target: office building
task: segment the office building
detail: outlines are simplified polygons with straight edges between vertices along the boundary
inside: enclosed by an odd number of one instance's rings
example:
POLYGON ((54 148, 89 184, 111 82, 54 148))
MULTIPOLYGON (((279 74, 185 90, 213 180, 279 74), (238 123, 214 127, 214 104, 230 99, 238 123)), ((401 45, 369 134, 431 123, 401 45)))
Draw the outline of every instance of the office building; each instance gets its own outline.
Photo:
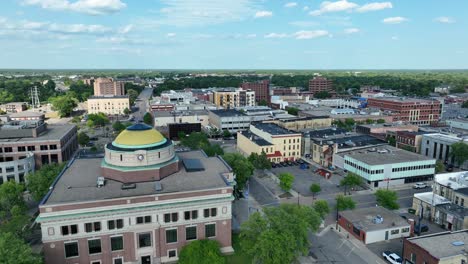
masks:
POLYGON ((45 114, 41 112, 25 111, 21 111, 23 112, 18 112, 10 114, 9 116, 12 121, 26 121, 30 120, 31 121, 35 121, 44 120, 45 118, 45 114))
POLYGON ((115 81, 111 78, 96 78, 93 84, 94 86, 94 96, 106 96, 110 95, 117 96, 123 96, 125 95, 124 82, 116 81, 115 81))
POLYGON ((271 162, 279 162, 291 160, 293 161, 301 158, 301 133, 290 131, 272 123, 252 123, 250 126, 248 131, 242 131, 237 133, 237 148, 243 153, 247 155, 254 153, 261 154, 263 151, 271 162))
POLYGON ((231 109, 226 110, 212 110, 208 111, 210 127, 215 128, 222 131, 226 130, 232 133, 236 133, 239 131, 243 131, 249 128, 251 122, 251 118, 239 111, 231 109))
POLYGON ((154 123, 155 127, 165 127, 172 123, 200 123, 203 128, 209 125, 209 118, 208 111, 204 110, 192 110, 190 111, 154 111, 153 113, 154 119, 154 123))
MULTIPOLYGON (((467 144, 468 144, 468 138, 463 138, 455 136, 438 133, 432 133, 430 134, 425 134, 422 136, 421 151, 420 153, 425 156, 440 160, 449 164, 454 164, 454 158, 450 155, 451 149, 451 145, 455 143, 461 142, 467 144)), ((468 161, 463 164, 461 164, 461 168, 468 168, 468 161)))
POLYGON ((323 77, 313 77, 315 78, 309 80, 309 91, 314 94, 321 92, 324 92, 333 93, 333 81, 323 77))
POLYGON ((445 232, 408 238, 403 241, 403 255, 404 263, 411 264, 441 264, 468 263, 468 257, 466 253, 468 250, 468 229, 455 232, 445 232))
POLYGON ((397 131, 395 137, 396 143, 396 147, 410 151, 417 153, 420 153, 421 146, 423 135, 427 133, 423 132, 419 132, 401 131, 397 131))
POLYGON ((270 84, 269 80, 262 80, 264 81, 254 82, 243 82, 241 86, 243 90, 249 90, 254 92, 255 94, 255 100, 258 104, 259 103, 263 101, 269 103, 270 103, 270 94, 269 90, 270 84))
POLYGON ((394 132, 401 131, 406 131, 417 132, 419 128, 417 127, 419 126, 411 124, 389 123, 385 123, 377 124, 379 123, 375 123, 373 124, 362 124, 356 125, 356 132, 366 134, 386 134, 390 131, 394 132))
POLYGON ((284 128, 289 130, 298 131, 302 131, 312 129, 318 129, 332 126, 332 119, 328 116, 303 117, 297 117, 295 116, 290 118, 280 118, 276 120, 268 122, 275 123, 284 128))
POLYGON ((185 104, 189 104, 195 101, 196 99, 190 91, 179 91, 169 90, 171 91, 166 91, 161 93, 160 98, 160 102, 158 103, 169 104, 178 104, 182 103, 185 104))
POLYGON ((168 125, 168 131, 169 139, 174 140, 179 140, 179 134, 182 133, 185 135, 189 135, 194 132, 201 132, 201 123, 171 123, 169 124, 168 125))
POLYGON ((71 159, 78 148, 77 135, 77 130, 75 125, 48 125, 40 121, 13 121, 0 126, 0 167, 2 167, 1 174, 4 182, 8 180, 14 180, 18 182, 23 182, 25 174, 32 171, 36 168, 48 163, 60 163, 71 159))
POLYGON ((23 102, 10 102, 12 103, 1 104, 0 107, 0 111, 2 111, 8 113, 17 113, 28 110, 27 109, 27 103, 23 102))
POLYGON ((61 173, 49 192, 39 205, 39 215, 36 221, 41 225, 44 258, 46 264, 79 263, 106 263, 111 264, 134 263, 144 264, 159 263, 176 263, 182 246, 199 239, 213 239, 219 241, 222 253, 232 253, 231 238, 231 228, 234 175, 230 167, 219 157, 208 157, 201 151, 175 152, 173 143, 154 129, 144 124, 139 124, 128 127, 113 142, 106 145, 104 158, 77 158, 61 173))
POLYGON ((410 183, 433 180, 436 160, 428 157, 404 150, 399 149, 389 146, 384 147, 374 147, 366 149, 354 150, 348 152, 344 152, 337 154, 344 158, 344 169, 354 173, 362 177, 365 182, 372 188, 379 187, 385 187, 389 185, 400 185, 410 183))
POLYGON ((447 125, 451 128, 459 129, 468 131, 468 119, 466 118, 456 118, 458 119, 454 119, 446 120, 447 125))
POLYGON ((414 124, 426 125, 430 124, 437 123, 441 117, 442 109, 442 105, 440 101, 434 99, 432 100, 412 98, 394 97, 384 97, 380 98, 368 98, 368 107, 376 108, 387 112, 392 115, 394 121, 399 121, 408 122, 414 124))
POLYGON ((88 113, 91 114, 103 113, 109 115, 123 115, 126 109, 130 109, 130 104, 129 97, 125 95, 120 96, 93 96, 89 97, 87 102, 88 106, 88 113))

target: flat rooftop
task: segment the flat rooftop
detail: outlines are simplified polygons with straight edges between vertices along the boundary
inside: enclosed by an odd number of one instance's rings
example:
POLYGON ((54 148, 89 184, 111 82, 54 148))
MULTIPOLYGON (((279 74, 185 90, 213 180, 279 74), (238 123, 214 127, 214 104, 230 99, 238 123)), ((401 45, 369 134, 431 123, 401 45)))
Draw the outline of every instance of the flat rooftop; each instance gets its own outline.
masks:
POLYGON ((416 193, 414 194, 414 198, 416 198, 428 204, 435 205, 451 203, 451 201, 444 197, 436 194, 432 192, 426 192, 422 193, 416 193))
POLYGON ((155 118, 160 117, 172 117, 175 115, 176 117, 183 116, 205 115, 208 115, 208 111, 204 110, 190 110, 188 111, 153 111, 153 114, 155 118))
POLYGON ((101 176, 101 166, 102 158, 78 158, 72 161, 57 182, 49 197, 43 205, 51 205, 65 203, 76 202, 95 201, 125 197, 183 192, 215 189, 228 186, 221 174, 230 172, 230 168, 221 158, 215 157, 207 157, 202 151, 190 151, 188 152, 176 152, 180 160, 191 159, 198 160, 205 169, 202 171, 187 172, 183 164, 180 165, 181 169, 177 172, 159 181, 162 187, 161 191, 155 191, 155 182, 146 182, 136 183, 134 189, 121 190, 122 183, 117 181, 106 179, 106 184, 100 188, 96 188, 97 177, 101 176))
POLYGON ((294 134, 298 134, 297 132, 291 131, 277 125, 273 123, 253 123, 255 124, 251 124, 258 129, 268 133, 272 135, 277 135, 294 134))
POLYGON ((259 146, 273 146, 273 144, 258 136, 254 134, 249 131, 241 131, 240 133, 244 135, 244 136, 248 138, 259 146))
POLYGON ((210 110, 212 113, 218 116, 223 117, 230 117, 241 116, 245 116, 242 112, 232 109, 228 109, 224 110, 210 110))
POLYGON ((90 96, 89 99, 116 99, 129 98, 129 96, 127 95, 103 95, 101 96, 90 96))
POLYGON ((468 230, 460 230, 462 231, 450 232, 445 232, 410 238, 407 239, 410 243, 414 244, 424 249, 437 259, 447 258, 459 255, 465 255, 468 250, 468 230), (462 245, 457 245, 458 243, 453 242, 463 242, 462 245))
POLYGON ((388 145, 385 141, 369 135, 355 135, 357 134, 351 135, 342 134, 336 136, 330 137, 326 139, 320 138, 311 138, 315 143, 332 144, 338 144, 338 149, 345 149, 349 148, 360 147, 380 145, 388 145))
POLYGON ((358 127, 375 128, 392 127, 417 127, 416 125, 408 124, 391 123, 387 123, 377 124, 373 123, 375 124, 363 124, 357 125, 358 127))
POLYGON ((438 100, 434 99, 415 98, 405 97, 379 97, 377 98, 370 98, 368 99, 378 100, 382 100, 394 102, 414 103, 430 103, 436 101, 434 102, 439 102, 438 100))
POLYGON ((358 209, 341 211, 340 214, 349 221, 353 223, 354 226, 359 228, 365 231, 372 231, 386 229, 404 227, 411 225, 407 222, 397 214, 385 208, 381 207, 371 207, 369 208, 360 208, 358 209), (378 215, 382 217, 383 219, 382 223, 374 223, 373 220, 378 215))
POLYGON ((0 139, 0 144, 3 143, 29 142, 45 141, 52 140, 54 141, 59 140, 77 126, 73 125, 65 124, 63 125, 47 125, 47 129, 35 138, 31 137, 20 137, 16 138, 0 139))
POLYGON ((314 130, 310 130, 306 132, 304 132, 304 134, 311 138, 322 138, 330 136, 341 135, 348 133, 348 131, 344 129, 331 127, 333 128, 329 128, 314 130))
POLYGON ((400 163, 420 161, 435 161, 434 159, 418 154, 404 150, 389 146, 385 146, 383 147, 379 147, 363 149, 340 153, 339 155, 343 156, 348 156, 352 158, 367 164, 372 165, 383 165, 387 164, 400 163), (386 151, 383 153, 381 152, 386 151))

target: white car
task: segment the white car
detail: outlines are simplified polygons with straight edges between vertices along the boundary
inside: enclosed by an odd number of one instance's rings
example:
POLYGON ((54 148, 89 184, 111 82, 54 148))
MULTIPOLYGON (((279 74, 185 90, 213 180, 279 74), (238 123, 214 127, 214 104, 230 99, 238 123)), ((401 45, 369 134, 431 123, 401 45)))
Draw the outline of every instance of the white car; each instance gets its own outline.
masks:
POLYGON ((413 185, 413 189, 423 189, 428 187, 429 186, 425 183, 417 183, 413 185))
POLYGON ((402 262, 402 258, 398 255, 389 251, 384 251, 382 254, 384 259, 390 263, 395 264, 401 264, 402 262))

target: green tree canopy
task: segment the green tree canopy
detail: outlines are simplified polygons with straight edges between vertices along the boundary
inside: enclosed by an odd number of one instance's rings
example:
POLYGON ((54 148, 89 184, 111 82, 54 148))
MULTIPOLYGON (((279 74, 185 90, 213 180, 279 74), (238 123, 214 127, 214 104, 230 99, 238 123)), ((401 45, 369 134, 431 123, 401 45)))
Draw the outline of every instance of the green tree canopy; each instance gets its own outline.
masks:
POLYGON ((52 163, 52 164, 43 165, 40 169, 31 174, 28 174, 27 177, 28 182, 27 187, 31 193, 34 200, 39 201, 46 195, 51 185, 55 179, 61 172, 65 164, 52 163))
POLYGON ((106 125, 110 123, 109 119, 106 114, 102 113, 98 113, 96 114, 89 114, 88 117, 88 121, 87 125, 91 124, 95 127, 105 126, 106 125), (88 122, 91 121, 93 122, 88 122))
POLYGON ((38 264, 43 263, 41 258, 37 255, 33 254, 31 249, 24 241, 13 234, 8 232, 0 232, 0 263, 9 264, 38 264))
POLYGON ((287 107, 286 109, 288 113, 288 114, 297 116, 299 112, 299 109, 294 107, 287 107))
POLYGON ((290 191, 292 187, 295 177, 290 173, 281 173, 280 175, 279 173, 280 187, 285 191, 290 191))
POLYGON ((78 137, 77 135, 79 145, 83 147, 87 145, 89 143, 90 139, 90 138, 86 133, 81 131, 81 132, 78 133, 78 137))
POLYGON ((52 106, 54 110, 58 111, 60 117, 65 117, 70 116, 73 111, 73 110, 77 105, 77 99, 67 95, 62 95, 64 96, 58 96, 54 98, 51 99, 52 106))
POLYGON ((143 117, 143 122, 148 125, 151 125, 152 127, 153 123, 153 117, 148 111, 143 117))
POLYGON ((223 136, 224 138, 228 138, 232 136, 232 134, 227 130, 223 130, 223 136))
POLYGON ((130 105, 133 105, 139 94, 136 90, 132 89, 128 89, 130 90, 127 90, 127 94, 129 97, 130 105))
POLYGON ((442 161, 438 160, 437 159, 435 169, 435 173, 438 174, 444 172, 445 168, 445 167, 442 161))
POLYGON ((458 142, 451 145, 450 157, 452 157, 457 165, 460 166, 466 161, 468 160, 468 144, 467 144, 463 142, 458 142))
POLYGON ((323 220, 330 212, 330 208, 327 201, 325 200, 318 200, 314 202, 313 207, 315 210, 321 217, 323 220))
POLYGON ((15 235, 21 237, 28 231, 24 228, 29 222, 29 218, 26 213, 27 208, 23 198, 24 186, 23 184, 20 184, 13 181, 9 181, 0 185, 0 233, 10 232, 15 235))
POLYGON ((69 88, 69 92, 72 92, 75 97, 81 102, 83 102, 85 101, 94 93, 93 88, 92 86, 84 84, 84 82, 80 80, 79 81, 73 82, 70 84, 69 88))
POLYGON ((202 150, 205 152, 207 156, 211 157, 219 155, 221 156, 224 154, 224 150, 222 149, 221 145, 217 144, 207 144, 209 145, 204 145, 202 146, 202 150))
POLYGON ((112 126, 113 130, 117 133, 119 133, 127 128, 126 127, 122 122, 118 121, 117 121, 112 124, 112 126))
POLYGON ((380 189, 375 192, 376 199, 378 205, 386 208, 392 210, 399 209, 399 205, 397 202, 397 194, 396 192, 391 190, 380 189))
POLYGON ((338 211, 341 211, 349 209, 353 209, 356 207, 356 203, 355 202, 351 197, 347 197, 342 195, 337 195, 335 199, 336 201, 336 207, 338 211))
POLYGON ((378 119, 377 122, 378 124, 382 124, 387 122, 383 119, 378 119))
POLYGON ((346 177, 345 177, 340 181, 340 185, 345 187, 344 193, 346 194, 347 189, 362 185, 362 178, 358 175, 354 173, 350 172, 349 171, 346 177))
POLYGON ((0 185, 0 211, 6 212, 8 214, 11 212, 12 208, 16 206, 20 208, 27 208, 23 197, 23 193, 25 189, 23 184, 20 184, 14 181, 9 181, 0 185))
POLYGON ((178 264, 224 264, 225 260, 221 253, 220 248, 219 241, 213 240, 203 239, 205 240, 198 240, 191 242, 184 246, 180 252, 178 264))
POLYGON ((316 232, 321 222, 319 214, 313 208, 306 206, 301 206, 290 204, 283 204, 278 207, 270 207, 264 208, 264 215, 257 212, 251 215, 248 220, 241 225, 241 230, 240 237, 242 250, 254 258, 254 263, 277 264, 292 263, 298 256, 306 254, 309 248, 308 231, 316 232))
POLYGON ((271 162, 269 161, 265 152, 263 152, 259 155, 256 153, 252 152, 249 156, 248 159, 251 164, 257 169, 270 169, 271 167, 271 162))
POLYGON ((313 198, 315 198, 315 195, 321 191, 321 188, 319 184, 315 183, 311 184, 310 188, 309 188, 313 195, 313 198))
POLYGON ((128 115, 132 112, 127 108, 126 107, 123 111, 123 112, 124 115, 128 115))
POLYGON ((254 166, 242 155, 238 153, 227 153, 222 156, 225 161, 229 164, 236 176, 236 190, 238 191, 242 190, 245 186, 247 181, 251 176, 252 175, 254 170, 254 166))
POLYGON ((330 93, 326 91, 321 91, 319 92, 314 94, 314 98, 320 99, 324 99, 329 98, 331 97, 330 93))

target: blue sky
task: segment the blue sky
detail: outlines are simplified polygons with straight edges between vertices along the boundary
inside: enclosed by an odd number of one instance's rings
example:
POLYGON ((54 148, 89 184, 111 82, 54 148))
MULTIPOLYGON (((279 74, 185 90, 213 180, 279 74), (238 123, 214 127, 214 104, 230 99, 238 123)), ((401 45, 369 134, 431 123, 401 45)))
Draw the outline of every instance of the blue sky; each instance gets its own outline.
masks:
POLYGON ((70 68, 203 69, 462 69, 468 68, 468 0, 397 0, 393 1, 353 0, 323 1, 307 0, 87 0, 6 0, 0 2, 0 68, 70 68))

